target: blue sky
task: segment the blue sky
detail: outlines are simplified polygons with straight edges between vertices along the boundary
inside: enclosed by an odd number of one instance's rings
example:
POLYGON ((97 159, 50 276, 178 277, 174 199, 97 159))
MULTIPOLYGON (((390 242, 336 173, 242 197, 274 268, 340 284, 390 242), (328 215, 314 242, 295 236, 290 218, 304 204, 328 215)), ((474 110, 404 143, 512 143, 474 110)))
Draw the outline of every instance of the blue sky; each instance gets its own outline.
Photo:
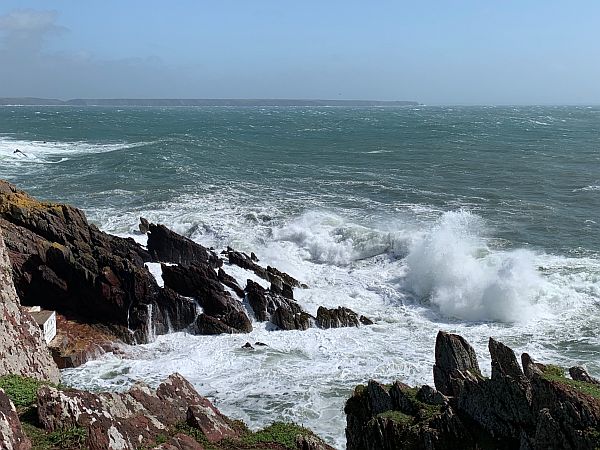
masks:
POLYGON ((531 1, 342 1, 332 0, 289 2, 264 0, 180 1, 158 1, 2 0, 0 10, 0 96, 83 97, 302 98, 413 100, 431 104, 600 104, 600 1, 531 1))

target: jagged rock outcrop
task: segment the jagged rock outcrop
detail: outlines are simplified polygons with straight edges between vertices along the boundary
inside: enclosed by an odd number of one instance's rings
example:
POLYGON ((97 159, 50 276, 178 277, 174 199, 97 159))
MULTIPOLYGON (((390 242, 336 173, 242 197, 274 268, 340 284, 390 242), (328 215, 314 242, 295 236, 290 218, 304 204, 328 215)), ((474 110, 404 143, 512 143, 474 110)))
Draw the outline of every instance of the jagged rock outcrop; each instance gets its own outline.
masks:
POLYGON ((271 292, 282 295, 293 300, 293 287, 305 287, 297 280, 291 276, 271 266, 263 267, 255 262, 256 258, 253 258, 242 252, 236 251, 228 247, 224 253, 228 256, 229 263, 236 265, 244 269, 252 271, 258 276, 271 283, 271 292))
POLYGON ((474 349, 468 343, 465 339, 460 336, 440 331, 437 336, 435 350, 435 364, 433 368, 433 375, 436 388, 445 395, 453 395, 453 386, 460 374, 469 373, 475 376, 479 375, 480 371, 474 349))
POLYGON ((292 299, 265 289, 259 284, 251 280, 247 280, 246 291, 248 302, 253 310, 255 316, 258 321, 270 321, 282 330, 305 330, 309 328, 313 318, 307 313, 292 299))
POLYGON ((185 265, 189 265, 197 263, 207 263, 214 268, 220 267, 223 263, 221 259, 212 251, 189 239, 174 232, 162 224, 157 224, 140 222, 140 229, 148 231, 147 249, 155 262, 167 262, 185 265))
POLYGON ((57 383, 59 379, 59 371, 51 356, 43 337, 40 328, 28 312, 21 308, 19 299, 13 285, 12 270, 3 238, 3 234, 0 229, 0 375, 11 374, 17 374, 42 380, 46 380, 57 383))
POLYGON ((276 424, 254 435, 241 421, 235 421, 225 416, 207 399, 198 394, 191 384, 178 374, 172 374, 153 391, 144 383, 137 383, 126 393, 94 393, 71 389, 63 390, 49 386, 39 387, 37 395, 37 413, 40 425, 47 433, 58 430, 83 429, 85 437, 85 448, 92 450, 129 450, 147 448, 166 450, 200 450, 207 448, 218 450, 254 450, 261 448, 276 450, 289 450, 292 442, 297 450, 334 450, 309 431, 294 425, 276 424))
POLYGON ((522 369, 512 349, 492 338, 488 341, 493 369, 491 379, 481 376, 473 348, 461 337, 440 331, 436 340, 434 375, 436 389, 424 386, 418 390, 397 382, 390 386, 384 386, 372 381, 365 387, 360 385, 346 404, 348 450, 395 449, 479 449, 483 448, 532 450, 553 449, 594 449, 600 447, 600 386, 582 367, 570 368, 571 379, 565 378, 563 368, 535 363, 529 355, 522 354, 522 369))
POLYGON ((16 408, 2 389, 0 389, 0 449, 13 450, 30 450, 32 447, 31 443, 23 431, 21 423, 18 416, 16 408))
POLYGON ((41 387, 38 392, 38 413, 40 422, 47 431, 81 427, 87 430, 88 440, 87 445, 90 450, 123 449, 135 449, 153 444, 159 435, 164 435, 168 433, 169 428, 188 420, 190 408, 193 412, 194 423, 201 424, 200 431, 208 433, 212 442, 227 437, 237 436, 234 423, 224 416, 206 399, 198 394, 188 381, 179 375, 174 373, 154 391, 141 383, 136 384, 127 393, 93 393, 76 390, 61 390, 48 386, 41 387))
POLYGON ((355 326, 359 326, 360 323, 358 314, 348 308, 342 307, 329 309, 322 306, 318 308, 316 320, 317 325, 322 328, 334 328, 355 326))
POLYGON ((0 228, 3 232, 13 269, 13 277, 18 295, 24 305, 39 305, 91 323, 100 322, 110 327, 116 335, 128 342, 148 342, 157 334, 184 329, 196 318, 196 308, 194 303, 167 288, 160 288, 143 263, 151 260, 150 254, 132 240, 109 235, 89 224, 81 211, 71 206, 39 201, 4 181, 0 181, 0 228))
POLYGON ((248 332, 252 331, 252 326, 243 306, 239 300, 234 298, 226 291, 221 283, 215 270, 209 264, 196 264, 188 266, 182 265, 163 265, 162 270, 163 278, 165 285, 170 287, 182 295, 195 298, 203 309, 203 313, 199 315, 191 329, 200 334, 213 334, 239 332, 248 332))

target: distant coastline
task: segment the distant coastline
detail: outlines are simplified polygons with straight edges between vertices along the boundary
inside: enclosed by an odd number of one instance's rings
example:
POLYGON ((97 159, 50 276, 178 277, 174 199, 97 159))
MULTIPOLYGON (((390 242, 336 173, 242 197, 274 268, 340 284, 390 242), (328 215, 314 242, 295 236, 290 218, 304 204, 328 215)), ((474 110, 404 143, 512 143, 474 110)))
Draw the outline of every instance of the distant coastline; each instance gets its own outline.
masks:
POLYGON ((386 101, 364 100, 325 100, 317 99, 313 100, 291 99, 75 99, 65 100, 28 97, 16 97, 14 98, 0 98, 0 105, 5 106, 135 106, 152 107, 189 106, 313 106, 384 107, 416 106, 420 103, 413 101, 386 101))

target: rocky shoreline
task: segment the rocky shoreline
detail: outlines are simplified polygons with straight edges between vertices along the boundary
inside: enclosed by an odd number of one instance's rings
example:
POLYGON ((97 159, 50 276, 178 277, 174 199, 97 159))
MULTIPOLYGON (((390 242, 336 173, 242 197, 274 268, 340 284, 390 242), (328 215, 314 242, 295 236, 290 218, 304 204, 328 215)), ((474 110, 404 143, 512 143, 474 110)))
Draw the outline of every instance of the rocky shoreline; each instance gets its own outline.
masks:
MULTIPOLYGON (((217 253, 161 225, 140 219, 139 232, 148 238, 145 246, 131 239, 108 235, 89 223, 82 211, 68 205, 40 201, 0 179, 0 388, 0 448, 21 449, 87 448, 92 449, 331 449, 310 431, 297 425, 279 423, 253 433, 242 423, 225 417, 178 374, 171 375, 155 390, 140 382, 124 393, 94 393, 60 387, 58 368, 75 367, 108 351, 118 352, 120 343, 137 344, 152 342, 157 335, 180 331, 207 335, 251 332, 254 321, 269 322, 274 331, 369 326, 372 320, 343 306, 332 308, 319 307, 316 316, 309 315, 294 299, 294 290, 307 288, 301 281, 271 266, 264 267, 254 253, 248 254, 229 248, 217 253), (57 335, 47 345, 37 324, 24 307, 33 306, 56 311, 57 335), (249 276, 245 281, 231 275, 234 265, 249 276)), ((348 449, 448 449, 452 448, 589 449, 600 447, 600 384, 579 367, 570 368, 568 379, 559 367, 536 363, 525 353, 520 367, 512 350, 491 338, 489 346, 492 362, 491 378, 482 377, 474 350, 462 337, 442 332, 437 337, 433 373, 435 387, 412 388, 400 382, 385 386, 372 380, 365 386, 358 386, 346 404, 348 449)))

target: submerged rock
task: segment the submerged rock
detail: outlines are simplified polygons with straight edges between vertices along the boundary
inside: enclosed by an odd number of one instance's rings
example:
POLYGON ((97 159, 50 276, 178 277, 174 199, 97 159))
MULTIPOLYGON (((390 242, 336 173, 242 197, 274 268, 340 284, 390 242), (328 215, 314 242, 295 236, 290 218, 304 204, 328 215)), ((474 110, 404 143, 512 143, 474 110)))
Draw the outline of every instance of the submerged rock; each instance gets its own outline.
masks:
POLYGON ((519 365, 512 349, 491 338, 489 344, 492 363, 492 378, 485 378, 480 375, 478 363, 472 348, 461 336, 440 332, 436 340, 434 376, 438 391, 426 385, 416 390, 396 381, 391 387, 370 381, 367 387, 359 386, 346 404, 347 424, 347 450, 367 450, 400 448, 413 449, 479 449, 483 448, 506 449, 596 449, 600 444, 600 389, 591 377, 577 368, 571 368, 573 379, 565 378, 563 369, 534 362, 528 354, 522 354, 523 370, 519 365), (443 396, 442 389, 449 394, 443 396))

